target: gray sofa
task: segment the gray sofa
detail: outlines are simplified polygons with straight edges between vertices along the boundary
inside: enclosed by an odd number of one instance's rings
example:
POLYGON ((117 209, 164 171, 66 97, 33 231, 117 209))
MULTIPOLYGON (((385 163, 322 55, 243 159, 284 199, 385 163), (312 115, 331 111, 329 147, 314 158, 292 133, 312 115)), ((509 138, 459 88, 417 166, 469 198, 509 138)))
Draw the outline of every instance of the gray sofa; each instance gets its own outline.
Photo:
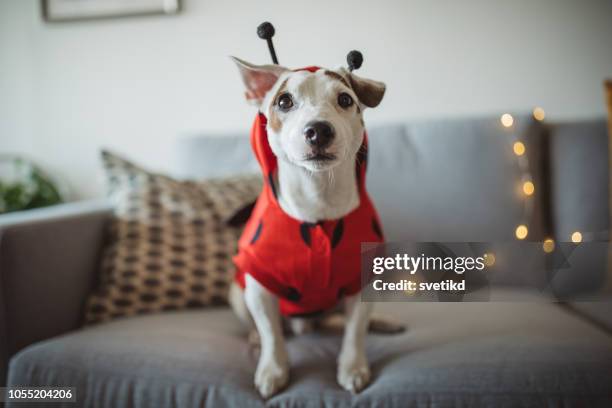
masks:
MULTIPOLYGON (((0 374, 7 385, 76 386, 78 406, 115 407, 278 406, 376 406, 421 407, 612 406, 612 302, 562 303, 545 302, 524 289, 506 285, 496 293, 498 300, 486 303, 379 303, 375 311, 405 322, 410 330, 398 335, 369 335, 367 349, 374 373, 371 385, 355 396, 336 386, 334 366, 341 335, 329 332, 291 338, 288 343, 292 369, 289 387, 268 401, 261 400, 252 385, 256 360, 247 345, 244 330, 228 308, 182 311, 124 319, 80 329, 83 300, 96 282, 96 266, 107 222, 113 211, 105 200, 70 204, 0 217, 0 374)), ((390 241, 514 241, 514 229, 519 222, 529 225, 529 240, 540 241, 549 235, 566 242, 571 231, 584 231, 585 240, 607 240, 609 216, 608 189, 608 142, 604 120, 542 126, 526 116, 516 116, 513 129, 502 128, 497 117, 425 121, 371 127, 368 184, 390 241), (517 181, 527 173, 537 188, 529 205, 516 192, 517 181), (512 140, 525 142, 529 166, 520 168, 512 151, 512 140)), ((177 150, 182 177, 208 177, 255 170, 246 135, 184 137, 177 150)), ((582 279, 599 286, 608 278, 604 261, 580 268, 582 279)), ((570 293, 574 288, 572 281, 562 283, 570 293)))

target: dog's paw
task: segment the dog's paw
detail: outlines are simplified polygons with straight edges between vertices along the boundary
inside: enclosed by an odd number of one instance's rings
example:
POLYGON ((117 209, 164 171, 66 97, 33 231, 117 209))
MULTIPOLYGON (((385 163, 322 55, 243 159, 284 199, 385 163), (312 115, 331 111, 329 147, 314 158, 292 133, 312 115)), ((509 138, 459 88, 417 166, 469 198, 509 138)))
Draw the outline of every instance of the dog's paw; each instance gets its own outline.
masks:
POLYGON ((353 393, 357 393, 366 387, 370 380, 370 372, 369 365, 365 356, 360 356, 360 357, 348 359, 340 357, 338 365, 337 380, 340 386, 353 393))
POLYGON ((255 387, 263 398, 268 398, 280 391, 287 383, 289 378, 289 371, 287 359, 286 358, 280 358, 260 359, 255 375, 255 387))

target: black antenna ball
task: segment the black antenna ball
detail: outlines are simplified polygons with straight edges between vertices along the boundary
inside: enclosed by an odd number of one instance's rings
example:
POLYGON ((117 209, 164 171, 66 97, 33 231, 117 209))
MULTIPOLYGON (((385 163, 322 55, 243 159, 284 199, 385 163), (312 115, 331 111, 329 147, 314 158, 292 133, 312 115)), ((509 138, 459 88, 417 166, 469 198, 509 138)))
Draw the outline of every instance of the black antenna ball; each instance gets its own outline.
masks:
POLYGON ((268 22, 262 22, 257 28, 257 34, 259 38, 266 40, 273 63, 278 65, 278 61, 272 41, 272 37, 274 36, 275 32, 274 26, 268 22))
POLYGON ((350 71, 356 70, 360 68, 363 62, 363 57, 362 53, 356 50, 351 50, 347 55, 347 62, 349 70, 350 71))
POLYGON ((270 39, 274 36, 275 32, 274 26, 270 23, 268 22, 264 22, 258 26, 257 29, 257 34, 259 38, 266 40, 270 39))

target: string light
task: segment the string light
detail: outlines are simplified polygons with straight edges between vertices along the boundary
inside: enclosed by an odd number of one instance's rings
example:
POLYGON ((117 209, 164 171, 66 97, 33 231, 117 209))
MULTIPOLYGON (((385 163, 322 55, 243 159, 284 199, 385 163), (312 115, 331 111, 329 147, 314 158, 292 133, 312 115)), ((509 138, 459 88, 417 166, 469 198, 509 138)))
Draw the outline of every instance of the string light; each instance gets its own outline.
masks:
MULTIPOLYGON (((519 159, 519 168, 523 174, 522 180, 528 179, 528 181, 523 182, 522 187, 523 193, 528 197, 532 196, 535 191, 535 186, 533 182, 529 180, 529 170, 528 161, 524 158, 519 159)), ((515 155, 519 157, 523 156, 526 152, 526 148, 523 142, 516 140, 516 135, 513 135, 514 141, 512 148, 515 155)), ((523 240, 527 237, 529 232, 528 227, 524 224, 519 224, 515 230, 516 239, 523 240)), ((555 240, 549 237, 542 242, 542 248, 545 253, 552 253, 555 249, 555 240)), ((500 122, 504 127, 509 128, 514 125, 514 119, 510 113, 504 113, 500 118, 500 122)), ((538 121, 543 121, 547 115, 542 107, 535 107, 532 112, 533 118, 538 121)), ((577 244, 582 242, 583 236, 580 231, 574 231, 571 235, 571 242, 577 244)), ((491 253, 485 253, 485 264, 488 266, 495 264, 495 256, 491 253)), ((528 213, 533 204, 529 205, 531 201, 525 201, 525 211, 528 213)))
POLYGON ((518 226, 517 227, 515 231, 515 236, 520 240, 522 240, 526 238, 528 234, 528 227, 522 224, 518 226))
MULTIPOLYGON (((514 154, 520 158, 517 163, 519 169, 522 173, 522 180, 530 180, 531 178, 529 172, 528 161, 526 157, 522 157, 525 153, 526 149, 525 145, 522 141, 518 140, 516 135, 512 135, 514 142, 512 146, 514 154)), ((526 238, 528 234, 528 227, 524 224, 519 224, 515 230, 515 235, 517 239, 522 240, 526 238)), ((511 114, 507 113, 501 115, 500 120, 503 126, 508 128, 512 126, 514 122, 514 119, 511 114)), ((522 189, 525 195, 529 196, 534 193, 535 187, 531 181, 525 181, 522 185, 522 189)), ((524 206, 524 212, 530 212, 533 204, 529 201, 525 201, 524 206)))
POLYGON ((544 110, 540 107, 535 107, 533 110, 533 116, 536 120, 541 121, 543 121, 544 120, 546 115, 544 110))
POLYGON ((494 265, 496 261, 496 258, 494 254, 492 253, 485 253, 484 256, 484 264, 488 267, 490 267, 494 265))
POLYGON ((543 248, 544 252, 549 253, 553 252, 555 247, 555 243, 553 239, 552 238, 548 238, 544 240, 543 244, 543 248))
POLYGON ((512 126, 514 122, 513 116, 508 113, 506 113, 501 116, 500 120, 503 126, 508 128, 512 126))
POLYGON ((582 240, 582 236, 581 232, 577 231, 576 231, 571 234, 571 241, 574 243, 580 243, 582 240))
POLYGON ((525 146, 522 142, 518 141, 513 144, 513 149, 514 153, 518 156, 522 156, 525 152, 525 146))
POLYGON ((527 181, 523 183, 523 191, 525 195, 530 196, 534 193, 535 189, 535 188, 534 184, 530 181, 527 181))

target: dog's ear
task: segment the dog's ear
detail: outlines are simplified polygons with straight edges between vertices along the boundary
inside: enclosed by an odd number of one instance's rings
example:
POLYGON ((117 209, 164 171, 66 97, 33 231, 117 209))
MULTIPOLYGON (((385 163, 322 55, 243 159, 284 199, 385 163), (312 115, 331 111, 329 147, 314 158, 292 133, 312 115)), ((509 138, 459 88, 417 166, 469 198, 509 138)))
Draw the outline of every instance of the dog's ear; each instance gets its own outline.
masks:
POLYGON ((258 106, 260 106, 267 92, 271 89, 282 74, 288 71, 287 68, 277 65, 255 65, 247 62, 235 57, 231 57, 236 64, 240 72, 244 84, 246 88, 245 95, 248 102, 258 106))
POLYGON ((379 105, 382 100, 385 93, 386 87, 384 83, 377 81, 360 77, 353 73, 351 73, 345 70, 345 74, 349 81, 352 88, 362 104, 368 107, 373 108, 379 105))

